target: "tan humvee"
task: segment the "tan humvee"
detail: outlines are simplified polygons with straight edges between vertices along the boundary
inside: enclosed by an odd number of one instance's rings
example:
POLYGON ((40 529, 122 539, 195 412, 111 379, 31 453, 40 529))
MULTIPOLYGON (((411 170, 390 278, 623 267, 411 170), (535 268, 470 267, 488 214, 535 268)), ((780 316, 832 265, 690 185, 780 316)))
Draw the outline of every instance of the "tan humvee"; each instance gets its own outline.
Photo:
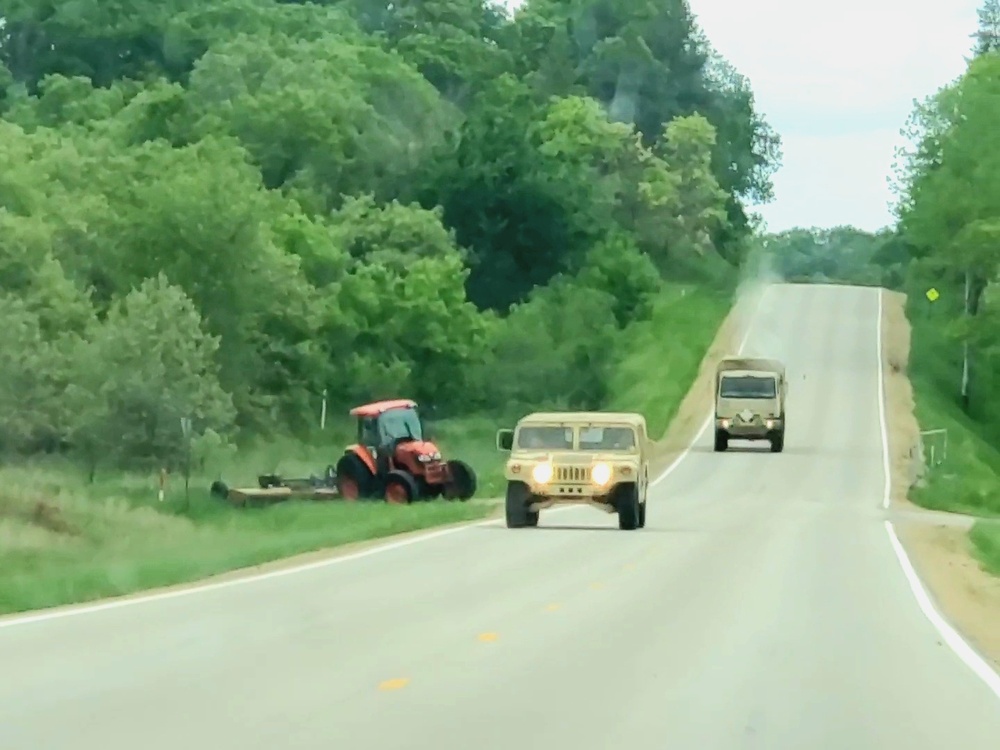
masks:
POLYGON ((497 432, 497 449, 512 452, 504 468, 507 481, 506 506, 506 523, 508 528, 534 527, 538 525, 539 511, 554 505, 585 504, 618 515, 620 530, 633 530, 645 526, 648 483, 648 439, 645 419, 641 414, 605 412, 538 412, 523 417, 513 430, 504 429, 497 432))
POLYGON ((783 452, 786 423, 785 410, 787 383, 784 364, 774 359, 742 357, 726 357, 717 366, 715 384, 715 430, 714 451, 719 452, 727 450, 730 439, 757 440, 769 440, 772 452, 783 452))

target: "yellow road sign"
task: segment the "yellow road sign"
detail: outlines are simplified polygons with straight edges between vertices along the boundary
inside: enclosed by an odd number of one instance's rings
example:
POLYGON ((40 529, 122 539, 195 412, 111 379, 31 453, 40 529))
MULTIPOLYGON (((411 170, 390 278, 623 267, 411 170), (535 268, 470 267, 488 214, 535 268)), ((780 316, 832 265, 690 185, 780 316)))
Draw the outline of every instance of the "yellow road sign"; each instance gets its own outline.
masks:
POLYGON ((941 296, 936 288, 931 288, 926 292, 926 296, 930 302, 935 302, 941 296))

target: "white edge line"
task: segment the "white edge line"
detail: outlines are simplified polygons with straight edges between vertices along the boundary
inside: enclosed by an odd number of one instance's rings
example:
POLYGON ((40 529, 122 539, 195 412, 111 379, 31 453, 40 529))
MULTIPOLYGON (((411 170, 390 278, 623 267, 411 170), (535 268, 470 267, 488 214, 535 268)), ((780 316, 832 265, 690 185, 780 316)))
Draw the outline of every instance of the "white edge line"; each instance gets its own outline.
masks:
MULTIPOLYGON (((1000 675, 989 664, 947 621, 935 606, 900 541, 891 521, 885 520, 884 526, 889 538, 890 544, 919 607, 924 615, 959 659, 977 675, 996 696, 1000 699, 1000 675)), ((879 379, 878 392, 879 396, 880 426, 885 481, 883 497, 883 508, 889 508, 891 496, 891 480, 888 435, 884 396, 882 323, 883 291, 880 287, 878 291, 878 333, 876 337, 879 379)))
POLYGON ((891 499, 891 471, 888 441, 887 416, 885 402, 884 358, 883 335, 883 290, 879 287, 877 301, 876 343, 878 386, 877 390, 879 423, 882 442, 882 452, 884 479, 884 483, 882 507, 888 510, 891 499))
MULTIPOLYGON (((21 615, 16 614, 0 617, 0 629, 43 622, 198 594, 255 583, 349 562, 461 532, 473 528, 498 525, 501 521, 490 519, 432 531, 401 540, 383 543, 361 551, 273 571, 234 578, 229 580, 209 583, 177 584, 185 588, 154 593, 127 595, 119 598, 92 604, 81 604, 43 610, 21 615)), ((656 485, 672 473, 689 454, 713 421, 714 409, 685 450, 649 485, 656 485)), ((759 294, 751 320, 755 318, 762 304, 763 297, 771 287, 767 286, 759 294)), ((748 326, 738 350, 741 354, 749 339, 752 325, 748 326)), ((573 509, 572 507, 553 509, 550 513, 573 509)))

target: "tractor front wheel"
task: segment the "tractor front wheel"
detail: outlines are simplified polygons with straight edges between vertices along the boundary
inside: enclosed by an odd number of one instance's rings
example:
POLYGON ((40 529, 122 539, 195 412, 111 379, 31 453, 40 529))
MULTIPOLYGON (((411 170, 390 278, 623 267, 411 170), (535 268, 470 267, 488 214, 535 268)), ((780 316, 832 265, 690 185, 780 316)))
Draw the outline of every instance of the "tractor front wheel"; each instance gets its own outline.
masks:
POLYGON ((407 472, 398 470, 393 470, 386 476, 384 497, 386 502, 390 504, 406 505, 411 503, 419 497, 419 489, 415 478, 407 472))
POLYGON ((458 460, 451 460, 447 462, 449 478, 445 484, 443 494, 446 499, 465 501, 473 497, 477 488, 477 480, 474 470, 465 462, 458 460))
POLYGON ((370 495, 374 481, 374 477, 369 469, 361 459, 355 453, 345 453, 338 462, 335 469, 337 490, 340 496, 344 501, 353 502, 370 495))

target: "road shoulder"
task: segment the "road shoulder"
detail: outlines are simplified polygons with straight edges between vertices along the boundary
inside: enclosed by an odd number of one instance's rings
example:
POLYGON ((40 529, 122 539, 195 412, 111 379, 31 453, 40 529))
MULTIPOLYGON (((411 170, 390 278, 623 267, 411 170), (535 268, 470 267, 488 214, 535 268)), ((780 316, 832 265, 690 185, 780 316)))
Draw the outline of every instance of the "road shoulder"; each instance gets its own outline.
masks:
POLYGON ((885 401, 892 480, 891 510, 897 517, 893 519, 897 534, 917 572, 942 613, 995 667, 1000 666, 1000 579, 986 572, 972 556, 967 527, 968 521, 960 516, 947 520, 939 513, 928 512, 907 500, 909 489, 918 480, 920 462, 914 458, 920 430, 914 411, 915 402, 906 369, 909 358, 911 330, 905 315, 905 294, 883 291, 883 309, 882 318, 885 401))

